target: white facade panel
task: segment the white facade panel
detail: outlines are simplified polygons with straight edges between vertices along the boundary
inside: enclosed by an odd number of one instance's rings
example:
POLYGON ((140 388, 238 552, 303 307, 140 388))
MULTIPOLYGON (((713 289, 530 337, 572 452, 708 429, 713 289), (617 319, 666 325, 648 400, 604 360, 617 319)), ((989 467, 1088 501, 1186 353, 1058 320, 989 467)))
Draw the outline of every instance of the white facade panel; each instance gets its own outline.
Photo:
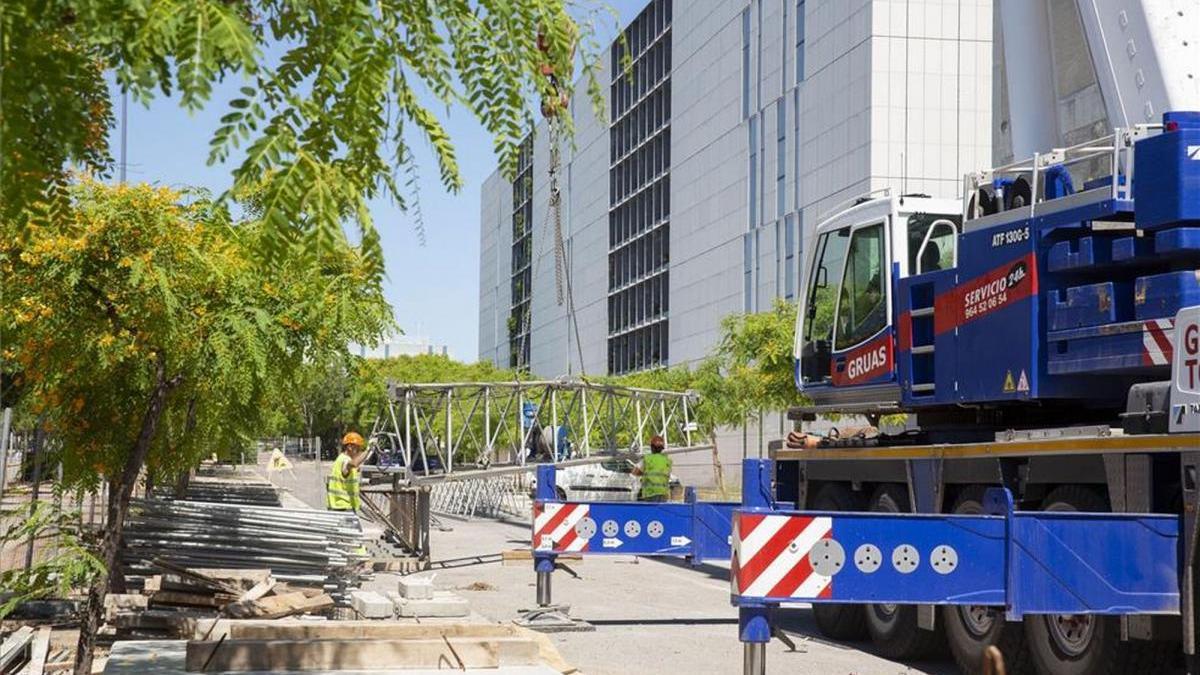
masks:
MULTIPOLYGON (((668 363, 690 364, 709 354, 718 341, 722 317, 747 309, 747 262, 751 277, 749 307, 764 311, 788 291, 786 220, 794 221, 792 289, 797 296, 804 280, 800 268, 819 218, 840 203, 880 187, 957 198, 963 172, 988 165, 992 153, 992 0, 710 0, 684 3, 676 0, 671 25, 668 363), (804 8, 803 79, 796 81, 797 9, 804 8), (779 210, 779 114, 783 110, 783 210, 779 210), (756 119, 757 141, 752 149, 749 117, 756 119), (753 195, 750 163, 757 160, 753 195), (743 33, 743 12, 748 12, 748 36, 743 33), (745 239, 753 241, 750 258, 746 257, 745 239)), ((542 133, 535 145, 534 257, 531 369, 539 376, 606 373, 608 361, 610 135, 608 118, 596 120, 581 96, 575 103, 577 128, 573 150, 563 152, 563 223, 580 345, 565 308, 556 305, 552 222, 547 221, 547 147, 542 133)), ((482 231, 480 357, 508 358, 503 329, 508 297, 511 191, 494 175, 484 189, 481 230, 501 224, 492 235, 482 231), (495 208, 501 218, 489 221, 486 214, 495 208)), ((727 479, 736 479, 741 433, 721 437, 727 479)), ((777 419, 765 425, 772 436, 777 419)))

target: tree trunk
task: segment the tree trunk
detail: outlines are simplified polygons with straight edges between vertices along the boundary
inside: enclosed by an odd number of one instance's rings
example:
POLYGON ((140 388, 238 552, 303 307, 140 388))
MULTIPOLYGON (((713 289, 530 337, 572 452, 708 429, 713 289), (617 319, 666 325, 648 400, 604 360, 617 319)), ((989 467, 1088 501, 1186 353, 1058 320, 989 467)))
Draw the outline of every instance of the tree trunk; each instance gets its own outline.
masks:
POLYGON ((75 675, 90 675, 96 638, 102 620, 104 597, 119 574, 118 560, 124 523, 136 481, 148 455, 169 394, 183 380, 180 375, 167 379, 165 360, 160 351, 156 364, 156 384, 146 408, 138 437, 116 481, 110 479, 109 495, 101 546, 101 557, 106 569, 104 578, 96 581, 89 590, 78 642, 74 671, 75 675))
POLYGON ((719 494, 724 498, 726 490, 723 473, 723 468, 719 456, 716 427, 710 434, 710 443, 712 447, 712 457, 714 473, 714 477, 719 494))

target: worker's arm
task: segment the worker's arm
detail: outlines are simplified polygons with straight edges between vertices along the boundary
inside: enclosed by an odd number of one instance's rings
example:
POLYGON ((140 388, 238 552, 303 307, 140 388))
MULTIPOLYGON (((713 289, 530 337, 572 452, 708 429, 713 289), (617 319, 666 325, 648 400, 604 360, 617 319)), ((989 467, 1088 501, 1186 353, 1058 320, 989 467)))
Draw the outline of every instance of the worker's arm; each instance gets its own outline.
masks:
MULTIPOLYGON (((366 462, 369 455, 370 457, 373 450, 362 450, 362 452, 350 459, 349 464, 354 466, 354 468, 357 468, 367 463, 366 462)), ((346 471, 350 471, 348 467, 346 471)))
POLYGON ((636 464, 635 463, 631 472, 633 476, 642 476, 644 472, 640 462, 636 464))

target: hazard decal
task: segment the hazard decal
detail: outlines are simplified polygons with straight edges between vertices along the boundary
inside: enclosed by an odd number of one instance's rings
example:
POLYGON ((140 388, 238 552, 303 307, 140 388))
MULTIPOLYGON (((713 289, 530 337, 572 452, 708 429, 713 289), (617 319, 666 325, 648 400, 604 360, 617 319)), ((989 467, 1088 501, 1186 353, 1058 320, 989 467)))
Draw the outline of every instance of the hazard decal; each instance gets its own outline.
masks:
POLYGON ((838 362, 843 355, 836 356, 831 368, 833 384, 839 386, 858 384, 870 381, 893 372, 892 338, 888 331, 878 337, 844 355, 844 367, 839 371, 838 362))
POLYGON ((941 295, 936 299, 935 322, 935 331, 939 334, 983 317, 1035 294, 1037 290, 1036 260, 1032 252, 1020 259, 996 268, 981 276, 964 282, 950 291, 941 295))

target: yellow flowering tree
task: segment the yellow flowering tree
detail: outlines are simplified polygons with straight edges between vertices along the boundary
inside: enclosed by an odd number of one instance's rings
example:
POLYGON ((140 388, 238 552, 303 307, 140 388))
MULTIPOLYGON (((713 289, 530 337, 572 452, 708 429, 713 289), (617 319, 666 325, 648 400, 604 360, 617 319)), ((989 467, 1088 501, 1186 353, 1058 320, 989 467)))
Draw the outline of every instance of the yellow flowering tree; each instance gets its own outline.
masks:
POLYGON ((67 217, 25 227, 24 237, 0 237, 0 276, 6 281, 1 330, 8 338, 3 351, 3 367, 17 385, 22 401, 60 442, 65 486, 109 482, 106 525, 99 555, 111 577, 90 589, 87 617, 81 633, 77 672, 87 672, 105 591, 115 576, 121 533, 134 486, 145 468, 170 476, 253 431, 272 387, 285 386, 304 362, 344 351, 349 340, 370 341, 386 329, 391 313, 357 251, 342 238, 326 248, 320 259, 267 267, 254 258, 265 229, 256 221, 233 222, 226 211, 200 194, 183 194, 144 185, 111 187, 90 180, 73 187, 67 217))

